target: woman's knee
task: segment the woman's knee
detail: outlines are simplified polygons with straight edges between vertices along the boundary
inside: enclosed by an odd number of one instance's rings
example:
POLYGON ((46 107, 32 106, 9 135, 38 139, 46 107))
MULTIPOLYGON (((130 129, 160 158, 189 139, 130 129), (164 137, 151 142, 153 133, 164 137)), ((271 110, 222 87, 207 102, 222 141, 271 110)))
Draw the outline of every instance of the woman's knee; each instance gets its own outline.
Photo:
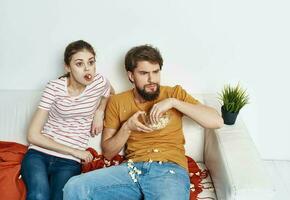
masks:
POLYGON ((30 200, 49 200, 49 194, 46 193, 40 190, 33 190, 35 191, 31 191, 27 193, 27 198, 25 199, 30 200))

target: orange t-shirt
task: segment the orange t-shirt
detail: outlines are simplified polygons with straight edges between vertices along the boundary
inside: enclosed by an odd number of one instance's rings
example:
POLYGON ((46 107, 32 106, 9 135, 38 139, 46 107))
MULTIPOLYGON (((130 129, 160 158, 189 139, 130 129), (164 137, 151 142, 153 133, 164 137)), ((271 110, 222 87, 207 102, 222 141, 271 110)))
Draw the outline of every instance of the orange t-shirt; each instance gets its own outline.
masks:
MULTIPOLYGON (((156 161, 173 162, 187 169, 187 160, 185 156, 185 151, 184 146, 185 142, 182 127, 182 119, 183 113, 182 113, 175 109, 170 109, 167 113, 169 114, 170 120, 168 124, 165 128, 148 133, 136 131, 132 131, 126 144, 125 153, 127 159, 131 159, 135 162, 143 161, 147 162, 151 160, 156 161)), ((104 124, 105 128, 112 128, 118 130, 127 119, 131 117, 136 112, 141 110, 148 112, 154 104, 168 98, 175 98, 182 101, 194 104, 199 102, 191 96, 183 89, 178 85, 174 87, 162 86, 160 88, 160 95, 156 100, 143 103, 137 103, 134 99, 133 90, 131 90, 112 96, 107 105, 105 116, 105 122, 104 124)))

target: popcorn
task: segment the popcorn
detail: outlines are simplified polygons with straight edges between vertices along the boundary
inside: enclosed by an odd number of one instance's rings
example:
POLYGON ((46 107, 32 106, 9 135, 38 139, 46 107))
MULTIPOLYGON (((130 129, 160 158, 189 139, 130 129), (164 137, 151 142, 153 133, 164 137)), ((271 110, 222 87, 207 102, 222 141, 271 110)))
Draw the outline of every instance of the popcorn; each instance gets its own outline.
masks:
POLYGON ((160 151, 157 149, 153 149, 153 153, 154 152, 156 153, 160 151))
POLYGON ((104 160, 105 164, 107 165, 111 165, 111 162, 108 160, 104 160))
POLYGON ((138 170, 135 166, 134 169, 134 173, 139 175, 142 174, 141 170, 138 170))
POLYGON ((142 174, 142 171, 138 169, 134 166, 134 163, 130 158, 127 163, 127 165, 130 171, 129 170, 129 174, 134 183, 138 182, 137 181, 136 175, 138 175, 142 174))
POLYGON ((162 117, 160 117, 158 122, 157 123, 153 123, 150 121, 149 114, 146 114, 142 115, 142 121, 143 121, 145 125, 154 130, 159 130, 165 128, 168 124, 170 120, 170 117, 167 111, 162 117))

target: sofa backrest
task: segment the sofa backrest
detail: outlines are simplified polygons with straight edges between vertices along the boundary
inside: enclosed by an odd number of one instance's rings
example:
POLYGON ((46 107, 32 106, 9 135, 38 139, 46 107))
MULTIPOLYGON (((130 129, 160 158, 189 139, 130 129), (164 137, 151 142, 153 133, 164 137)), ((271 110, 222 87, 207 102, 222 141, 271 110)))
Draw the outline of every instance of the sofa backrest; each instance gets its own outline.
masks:
MULTIPOLYGON (((0 90, 0 140, 5 141, 11 141, 20 143, 27 144, 26 136, 27 129, 33 114, 37 107, 41 95, 41 91, 35 90, 0 90)), ((203 128, 191 120, 184 116, 183 123, 183 128, 185 136, 185 143, 186 155, 187 155, 193 158, 197 161, 203 161, 204 137, 204 128, 203 128)), ((90 140, 89 145, 94 148, 98 151, 100 151, 100 140, 101 136, 100 135, 90 140)), ((204 102, 203 95, 192 95, 197 99, 202 102, 204 102)))

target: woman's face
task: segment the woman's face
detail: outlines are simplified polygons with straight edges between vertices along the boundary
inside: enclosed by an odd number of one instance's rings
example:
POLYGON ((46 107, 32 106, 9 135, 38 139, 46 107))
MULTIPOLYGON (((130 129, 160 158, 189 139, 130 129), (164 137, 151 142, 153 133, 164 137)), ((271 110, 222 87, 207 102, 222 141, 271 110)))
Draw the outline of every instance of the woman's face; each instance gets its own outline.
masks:
POLYGON ((78 52, 73 55, 70 62, 69 66, 65 66, 66 70, 70 73, 70 77, 71 81, 75 81, 75 82, 85 86, 88 85, 93 82, 93 81, 96 71, 95 56, 87 50, 85 49, 83 50, 78 52))

